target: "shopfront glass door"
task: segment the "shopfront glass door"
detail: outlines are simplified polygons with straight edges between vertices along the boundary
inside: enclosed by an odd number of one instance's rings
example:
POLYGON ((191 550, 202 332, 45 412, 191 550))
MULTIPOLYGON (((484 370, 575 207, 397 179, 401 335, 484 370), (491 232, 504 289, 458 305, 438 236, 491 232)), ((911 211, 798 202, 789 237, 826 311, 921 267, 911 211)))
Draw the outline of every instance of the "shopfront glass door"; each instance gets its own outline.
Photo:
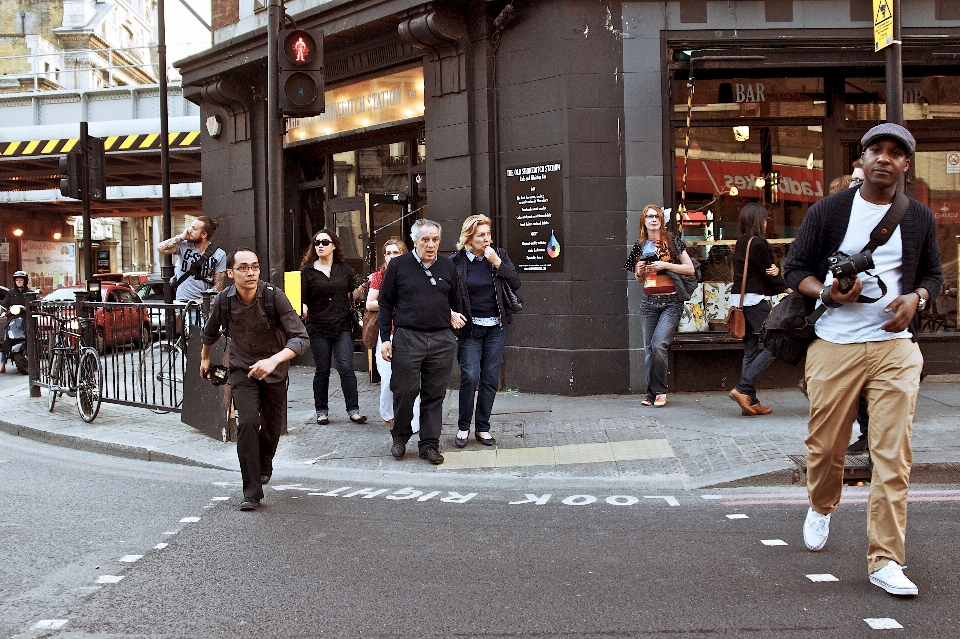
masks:
POLYGON ((342 241, 345 259, 354 269, 358 277, 362 277, 383 266, 383 244, 392 237, 400 238, 409 246, 407 236, 411 221, 407 215, 408 207, 407 198, 398 194, 366 194, 356 197, 332 199, 328 204, 327 220, 330 220, 334 231, 342 241))

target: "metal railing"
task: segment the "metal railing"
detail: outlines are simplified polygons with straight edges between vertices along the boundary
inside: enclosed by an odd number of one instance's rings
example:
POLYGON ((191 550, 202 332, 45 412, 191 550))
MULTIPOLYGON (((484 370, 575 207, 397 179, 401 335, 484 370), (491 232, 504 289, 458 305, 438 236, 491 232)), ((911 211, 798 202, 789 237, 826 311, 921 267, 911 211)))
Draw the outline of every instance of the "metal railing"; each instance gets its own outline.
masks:
POLYGON ((75 302, 28 302, 25 316, 31 395, 39 397, 39 388, 49 388, 53 348, 51 339, 56 325, 81 317, 95 320, 84 324, 84 343, 96 345, 103 374, 102 402, 151 409, 158 412, 180 412, 184 397, 184 383, 187 366, 187 346, 190 323, 202 325, 205 315, 198 304, 130 303, 107 303, 88 300, 88 293, 80 292, 75 302))
POLYGON ((33 83, 32 91, 39 92, 44 81, 53 84, 60 88, 80 88, 80 74, 99 74, 106 87, 118 86, 116 79, 122 77, 125 85, 147 84, 156 83, 159 76, 159 67, 155 61, 156 45, 131 46, 99 49, 67 50, 48 53, 33 53, 25 55, 0 56, 0 69, 15 67, 18 62, 25 62, 32 70, 20 73, 1 73, 0 77, 13 80, 31 79, 33 83), (61 81, 61 75, 73 79, 73 86, 69 87, 61 81), (85 63, 89 66, 81 66, 77 63, 85 63))

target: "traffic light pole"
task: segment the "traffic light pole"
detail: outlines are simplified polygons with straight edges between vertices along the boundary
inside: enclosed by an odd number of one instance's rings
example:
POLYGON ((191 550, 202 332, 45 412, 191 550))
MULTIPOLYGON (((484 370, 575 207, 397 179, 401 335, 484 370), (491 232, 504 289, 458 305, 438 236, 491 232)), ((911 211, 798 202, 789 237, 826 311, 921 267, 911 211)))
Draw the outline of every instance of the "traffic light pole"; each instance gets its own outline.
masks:
MULTIPOLYGON (((157 10, 158 28, 158 75, 160 110, 160 148, 161 170, 162 218, 162 237, 167 238, 173 237, 170 206, 169 140, 168 125, 166 55, 164 0, 158 0, 157 10)), ((161 277, 163 281, 164 298, 165 304, 171 304, 174 300, 174 293, 171 281, 174 274, 174 268, 171 254, 162 254, 161 259, 161 277)))
POLYGON ((902 59, 901 6, 900 0, 893 0, 892 8, 893 12, 893 42, 885 48, 886 76, 886 121, 892 123, 903 125, 903 78, 902 59))
POLYGON ((89 168, 90 159, 88 151, 88 123, 84 120, 80 125, 80 137, 79 144, 82 158, 80 175, 83 235, 84 257, 84 276, 86 282, 92 280, 94 263, 92 241, 91 214, 89 180, 89 168))
POLYGON ((267 136, 266 140, 267 188, 267 228, 256 231, 266 233, 268 250, 268 270, 266 280, 276 286, 283 287, 285 261, 283 240, 284 236, 283 167, 283 121, 279 108, 279 54, 278 37, 283 18, 283 9, 280 0, 268 0, 267 49, 267 136))

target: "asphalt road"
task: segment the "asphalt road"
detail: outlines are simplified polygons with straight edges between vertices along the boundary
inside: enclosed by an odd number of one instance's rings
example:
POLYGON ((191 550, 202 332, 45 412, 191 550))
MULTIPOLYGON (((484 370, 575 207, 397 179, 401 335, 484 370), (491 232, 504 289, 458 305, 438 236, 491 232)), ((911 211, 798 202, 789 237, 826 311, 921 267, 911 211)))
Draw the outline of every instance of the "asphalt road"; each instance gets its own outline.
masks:
POLYGON ((823 553, 810 553, 803 548, 800 528, 806 508, 801 490, 772 488, 692 491, 668 495, 613 489, 563 487, 526 496, 523 488, 478 486, 453 493, 436 478, 414 478, 425 483, 404 490, 396 486, 281 477, 258 512, 238 512, 237 474, 123 460, 47 447, 3 435, 0 475, 16 507, 4 518, 1 623, 5 636, 36 637, 776 637, 853 637, 877 635, 865 619, 904 626, 898 637, 955 637, 960 493, 957 486, 924 486, 913 494, 908 535, 909 575, 919 586, 919 598, 895 599, 867 581, 864 488, 849 489, 823 553), (123 577, 118 583, 95 583, 102 576, 123 577), (807 575, 829 575, 837 581, 814 581, 807 575), (144 556, 122 563, 123 556, 144 556))

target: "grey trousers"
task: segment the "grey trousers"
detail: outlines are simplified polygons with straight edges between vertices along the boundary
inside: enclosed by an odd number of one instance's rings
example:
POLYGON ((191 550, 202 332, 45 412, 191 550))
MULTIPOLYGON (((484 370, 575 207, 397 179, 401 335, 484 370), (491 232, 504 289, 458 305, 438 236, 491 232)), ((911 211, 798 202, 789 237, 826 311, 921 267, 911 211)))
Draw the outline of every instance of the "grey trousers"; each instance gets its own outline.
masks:
POLYGON ((420 395, 420 415, 419 450, 422 454, 429 447, 438 447, 441 432, 443 402, 451 373, 457 348, 456 339, 451 329, 432 332, 422 332, 398 327, 393 338, 392 374, 389 386, 394 395, 394 422, 391 433, 394 442, 406 444, 413 434, 412 427, 415 399, 420 395))

